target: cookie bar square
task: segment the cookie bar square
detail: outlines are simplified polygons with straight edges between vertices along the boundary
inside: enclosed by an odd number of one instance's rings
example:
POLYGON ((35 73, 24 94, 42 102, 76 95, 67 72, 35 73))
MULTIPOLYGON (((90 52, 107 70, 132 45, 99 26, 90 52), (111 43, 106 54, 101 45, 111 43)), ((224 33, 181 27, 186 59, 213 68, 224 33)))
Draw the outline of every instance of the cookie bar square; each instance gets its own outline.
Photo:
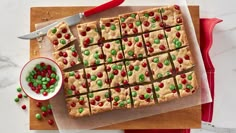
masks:
POLYGON ((99 43, 101 39, 100 40, 100 35, 98 31, 97 24, 98 23, 95 21, 90 22, 76 25, 78 34, 79 42, 81 47, 87 47, 87 46, 99 43))
POLYGON ((148 85, 138 85, 131 87, 131 97, 132 95, 133 104, 134 108, 138 108, 139 107, 151 105, 155 104, 155 102, 153 96, 152 85, 150 84, 146 84, 148 85))
POLYGON ((165 34, 167 38, 168 45, 171 50, 180 48, 184 46, 189 45, 189 44, 185 30, 183 25, 180 25, 170 28, 165 29, 165 34))
POLYGON ((177 83, 180 96, 180 97, 189 96, 187 95, 192 95, 192 93, 193 93, 198 89, 198 85, 196 75, 194 71, 192 71, 179 75, 177 75, 176 78, 177 83))
POLYGON ((65 95, 67 96, 78 95, 82 93, 86 93, 87 92, 87 88, 86 79, 84 77, 84 73, 83 69, 78 70, 69 72, 65 72, 64 75, 64 85, 65 95))
POLYGON ((91 68, 87 68, 85 69, 87 81, 88 81, 89 89, 89 91, 94 91, 104 89, 104 88, 108 88, 109 87, 109 83, 107 75, 105 69, 104 65, 100 65, 102 66, 96 66, 91 68))
POLYGON ((190 53, 190 48, 188 47, 184 47, 186 48, 183 48, 170 52, 172 60, 173 60, 174 66, 176 71, 182 71, 193 67, 194 65, 194 64, 191 52, 190 53))
POLYGON ((75 40, 76 39, 71 32, 69 27, 67 23, 63 22, 60 23, 54 27, 49 30, 48 29, 47 36, 48 38, 53 45, 54 49, 54 50, 58 50, 69 44, 71 42, 75 40))
POLYGON ((156 31, 148 33, 143 34, 144 41, 147 49, 147 53, 148 55, 152 55, 154 54, 163 52, 168 51, 168 47, 164 33, 164 31, 162 30, 158 30, 160 31, 156 31))
POLYGON ((87 95, 82 95, 74 97, 70 98, 67 98, 66 101, 66 105, 68 110, 69 116, 73 117, 77 117, 88 116, 90 115, 90 111, 87 95))
POLYGON ((121 38, 120 28, 119 19, 118 17, 113 17, 111 18, 102 18, 100 19, 100 23, 102 38, 105 40, 111 40, 121 38))
POLYGON ((111 93, 112 105, 112 109, 119 109, 130 108, 132 107, 131 103, 130 92, 129 88, 113 88, 115 89, 111 89, 111 93))
POLYGON ((121 44, 120 40, 116 40, 114 41, 108 42, 103 44, 103 50, 105 57, 105 61, 106 63, 110 63, 123 60, 124 56, 122 51, 121 44))
POLYGON ((138 13, 138 17, 139 15, 142 24, 142 28, 143 32, 146 32, 156 30, 162 29, 162 24, 161 15, 159 11, 158 13, 159 8, 151 8, 153 9, 149 9, 143 10, 139 12, 138 13))
POLYGON ((102 48, 98 45, 92 45, 94 46, 90 46, 85 48, 81 48, 82 55, 83 59, 83 63, 85 67, 91 66, 95 66, 101 64, 105 63, 104 62, 104 54, 102 52, 102 48))
POLYGON ((143 40, 141 35, 139 35, 137 36, 125 38, 122 39, 122 47, 124 51, 125 57, 127 59, 141 58, 146 56, 145 48, 144 47, 143 40))
POLYGON ((153 74, 153 79, 160 79, 160 78, 168 76, 172 74, 172 68, 170 59, 168 53, 164 53, 166 54, 163 54, 155 56, 149 57, 148 59, 151 70, 153 74))
POLYGON ((128 76, 129 84, 133 84, 135 83, 139 84, 140 83, 149 82, 150 80, 150 73, 147 65, 147 60, 145 59, 142 60, 128 61, 125 62, 126 68, 128 72, 127 71, 128 76))
POLYGON ((108 111, 111 110, 111 103, 110 92, 107 90, 102 90, 104 91, 92 92, 88 94, 90 103, 91 111, 92 114, 95 114, 108 111))
POLYGON ((142 33, 141 22, 139 19, 139 17, 136 12, 131 12, 133 13, 128 13, 119 15, 121 30, 121 35, 123 36, 130 35, 139 34, 137 33, 142 33))
POLYGON ((181 13, 180 7, 177 5, 174 5, 165 7, 159 9, 160 14, 161 12, 162 18, 162 19, 164 27, 169 27, 183 24, 183 17, 181 13))
POLYGON ((124 63, 122 62, 119 62, 111 64, 106 64, 106 71, 107 71, 110 84, 110 87, 115 87, 123 85, 127 85, 128 83, 127 74, 124 63))
POLYGON ((178 98, 178 96, 177 89, 175 85, 174 80, 173 78, 169 78, 169 79, 162 80, 161 82, 155 82, 153 83, 154 87, 154 90, 156 94, 158 102, 159 103, 170 101, 174 99, 178 98))
POLYGON ((65 49, 63 49, 59 51, 57 51, 52 54, 55 61, 59 66, 61 69, 65 69, 75 66, 76 64, 80 64, 81 62, 78 54, 76 50, 74 45, 72 45, 72 46, 65 49))

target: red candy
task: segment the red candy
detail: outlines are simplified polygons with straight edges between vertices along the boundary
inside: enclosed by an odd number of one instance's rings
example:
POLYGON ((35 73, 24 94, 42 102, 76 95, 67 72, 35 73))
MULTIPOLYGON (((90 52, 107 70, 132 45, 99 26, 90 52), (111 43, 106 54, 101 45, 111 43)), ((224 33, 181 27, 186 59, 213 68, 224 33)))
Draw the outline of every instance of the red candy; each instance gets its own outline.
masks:
POLYGON ((164 45, 160 45, 159 48, 161 50, 165 50, 165 46, 164 45))
POLYGON ((164 35, 163 34, 159 34, 158 37, 159 39, 163 39, 164 37, 164 35))
POLYGON ((146 42, 146 46, 149 47, 151 46, 151 44, 148 40, 148 42, 146 42))
POLYGON ((110 27, 111 24, 110 23, 106 23, 105 25, 106 27, 110 27))
POLYGON ((179 38, 181 34, 178 32, 177 31, 176 36, 179 38))
POLYGON ((147 63, 146 62, 142 62, 142 66, 145 67, 147 66, 147 63))
POLYGON ((149 47, 148 51, 151 53, 154 52, 154 48, 150 47, 149 47))
POLYGON ((152 89, 150 88, 146 88, 146 92, 149 93, 153 92, 152 91, 152 89))
POLYGON ((133 30, 133 33, 138 33, 138 29, 137 28, 133 28, 132 32, 133 30))
POLYGON ((142 47, 142 42, 138 42, 136 45, 139 47, 142 47))
POLYGON ((184 56, 185 60, 190 60, 190 57, 187 55, 184 56))
POLYGON ((42 116, 46 117, 48 114, 47 112, 43 111, 42 114, 42 116))
POLYGON ((163 88, 164 86, 163 82, 162 84, 161 82, 159 85, 160 88, 163 88))
POLYGON ((96 101, 100 101, 100 96, 96 96, 95 99, 96 101))
POLYGON ((120 72, 117 70, 113 70, 113 74, 116 75, 120 72))
POLYGON ((165 15, 161 18, 164 20, 167 20, 168 18, 169 17, 165 15))
POLYGON ((182 18, 180 17, 179 16, 176 20, 177 23, 182 23, 182 18))
POLYGON ((81 31, 83 32, 80 32, 81 37, 82 36, 86 36, 86 32, 85 31, 81 31))
POLYGON ((67 31, 67 29, 65 27, 62 31, 62 33, 66 33, 67 31))
POLYGON ((98 104, 101 108, 103 106, 103 102, 99 102, 98 104))
POLYGON ((144 26, 148 27, 150 24, 148 21, 145 21, 143 22, 144 26))
POLYGON ((119 59, 123 59, 123 54, 121 53, 119 53, 118 56, 119 59))
POLYGON ((105 55, 104 54, 100 54, 99 57, 99 59, 104 59, 105 55))
POLYGON ((68 63, 66 59, 63 59, 63 63, 66 64, 68 63))
POLYGON ((73 101, 70 105, 72 106, 70 107, 75 107, 76 105, 75 101, 74 103, 73 101))
POLYGON ((182 58, 178 58, 179 65, 180 64, 184 63, 183 62, 183 59, 182 58))
POLYGON ((103 73, 102 72, 98 72, 97 75, 100 79, 103 75, 103 73))
POLYGON ((57 38, 61 38, 62 36, 63 35, 59 33, 58 35, 57 33, 57 38))
POLYGON ((135 91, 136 90, 139 90, 139 86, 134 86, 135 91))
POLYGON ((91 30, 90 26, 89 28, 88 26, 86 29, 87 32, 91 30))
POLYGON ((131 72, 134 68, 134 66, 133 65, 129 65, 129 69, 131 72))
POLYGON ((145 33, 144 36, 145 38, 149 37, 149 33, 145 33))
POLYGON ((48 122, 49 125, 53 125, 54 123, 55 122, 51 119, 49 119, 48 122))
POLYGON ((75 85, 71 85, 71 90, 76 90, 76 86, 75 85))
POLYGON ((181 82, 183 83, 181 84, 186 84, 187 82, 186 78, 185 80, 184 78, 181 82))
POLYGON ((116 93, 117 92, 120 92, 122 90, 119 88, 115 88, 116 93))
POLYGON ((145 74, 146 77, 149 77, 149 71, 146 71, 145 74))
POLYGON ((124 80, 123 83, 125 85, 129 84, 128 83, 128 80, 124 80))
POLYGON ((22 105, 21 107, 24 111, 26 109, 26 105, 22 105))
POLYGON ((178 5, 174 5, 174 7, 176 10, 180 10, 180 7, 178 5))
POLYGON ((160 17, 159 16, 155 16, 155 20, 158 21, 160 20, 160 17))
POLYGON ((72 56, 77 57, 78 53, 77 55, 77 52, 72 52, 72 56))
POLYGON ((139 97, 142 101, 143 100, 145 99, 144 95, 140 95, 139 97))
POLYGON ((182 78, 186 78, 186 75, 185 74, 181 74, 180 77, 182 78))
POLYGON ((63 52, 63 57, 67 57, 68 56, 67 52, 63 52))
POLYGON ((48 92, 44 91, 43 94, 45 96, 49 95, 48 94, 48 92))
POLYGON ((59 41, 58 43, 58 40, 54 40, 53 43, 54 45, 58 45, 59 41))
POLYGON ((36 106, 40 108, 42 105, 42 103, 40 102, 36 102, 36 106))
POLYGON ((121 23, 121 27, 124 28, 126 28, 126 24, 125 23, 121 23))
POLYGON ((132 42, 130 41, 128 41, 128 46, 131 46, 132 44, 132 42))
POLYGON ((126 76, 126 72, 125 71, 121 71, 121 76, 125 77, 126 76))
POLYGON ((109 44, 105 44, 105 46, 108 50, 110 48, 110 44, 108 43, 109 44))
POLYGON ((149 16, 153 16, 154 14, 154 12, 149 12, 149 16))
POLYGON ((18 94, 18 98, 22 98, 22 94, 18 94))
POLYGON ((133 27, 133 23, 129 23, 128 26, 131 30, 133 27))
POLYGON ((160 68, 164 67, 162 66, 164 65, 160 62, 156 65, 160 68))

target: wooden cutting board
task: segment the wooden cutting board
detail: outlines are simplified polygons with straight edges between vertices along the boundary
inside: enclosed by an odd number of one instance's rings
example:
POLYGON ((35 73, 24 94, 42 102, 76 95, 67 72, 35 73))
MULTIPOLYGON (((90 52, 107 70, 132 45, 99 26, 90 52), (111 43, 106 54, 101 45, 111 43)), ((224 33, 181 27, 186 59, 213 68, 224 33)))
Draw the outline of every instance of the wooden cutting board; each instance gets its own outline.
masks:
MULTIPOLYGON (((180 110, 166 113, 153 116, 135 120, 130 121, 112 125, 100 128, 98 129, 167 129, 200 128, 201 126, 201 105, 192 107, 180 110)), ((30 30, 31 32, 35 30, 35 24, 39 23, 72 15, 79 12, 81 12, 92 7, 32 7, 30 11, 30 30)), ((51 117, 44 118, 40 121, 35 118, 35 114, 41 112, 39 108, 35 106, 36 101, 30 99, 30 130, 57 130, 56 124, 50 126, 47 122, 47 118, 53 119, 52 115, 51 117)), ((193 21, 199 43, 199 33, 200 35, 199 26, 199 6, 189 6, 190 11, 193 21)), ((39 48, 36 40, 30 40, 30 59, 40 56, 39 52, 39 48)), ((45 101, 43 104, 47 105, 49 101, 45 101)))

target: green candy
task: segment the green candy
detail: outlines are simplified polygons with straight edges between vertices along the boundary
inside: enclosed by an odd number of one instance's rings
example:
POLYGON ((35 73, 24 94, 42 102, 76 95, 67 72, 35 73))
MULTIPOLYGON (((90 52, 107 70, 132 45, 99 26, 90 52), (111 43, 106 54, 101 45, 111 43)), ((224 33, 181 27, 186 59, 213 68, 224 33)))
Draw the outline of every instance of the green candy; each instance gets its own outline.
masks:
POLYGON ((143 54, 138 54, 138 58, 142 58, 143 56, 143 54))
POLYGON ((46 82, 46 78, 44 77, 40 80, 44 82, 45 80, 46 82))
POLYGON ((91 77, 92 82, 93 80, 94 82, 97 78, 97 76, 93 75, 91 77))
POLYGON ((188 85, 187 83, 186 88, 191 89, 193 88, 193 86, 189 84, 188 85))
POLYGON ((143 15, 148 18, 150 16, 148 15, 150 14, 146 13, 143 15))
POLYGON ((60 42, 62 44, 66 44, 66 40, 65 39, 61 39, 60 42))
POLYGON ((164 13, 166 11, 162 8, 160 9, 158 9, 159 14, 160 13, 164 13))
POLYGON ((17 92, 21 92, 22 90, 19 86, 17 89, 17 92))
POLYGON ((127 65, 130 65, 130 61, 125 61, 126 66, 127 65))
POLYGON ((41 111, 47 111, 47 108, 44 106, 42 106, 41 109, 41 111))
POLYGON ((95 62, 97 65, 100 64, 100 60, 98 59, 96 59, 95 62))
POLYGON ((25 94, 23 94, 24 99, 25 98, 27 98, 29 97, 25 94))
POLYGON ((155 44, 159 44, 160 42, 160 40, 159 39, 155 39, 154 42, 155 44))
POLYGON ((127 104, 130 104, 131 102, 130 98, 129 100, 128 98, 126 101, 127 104))
POLYGON ((90 53, 90 51, 89 50, 85 50, 84 53, 84 55, 88 56, 90 53))
POLYGON ((154 86, 155 91, 159 91, 160 90, 158 86, 154 86))
POLYGON ((122 18, 120 19, 122 23, 123 22, 125 21, 125 18, 122 18))
POLYGON ((78 110, 79 113, 82 113, 84 110, 81 106, 78 110))
POLYGON ((35 116, 35 117, 37 120, 41 120, 42 119, 41 114, 37 113, 35 116))
POLYGON ((107 98, 109 98, 109 93, 107 91, 105 94, 106 99, 107 98))
POLYGON ((139 77, 139 82, 144 82, 145 78, 144 74, 140 74, 139 77))
POLYGON ((176 41, 175 48, 179 48, 183 45, 182 44, 180 41, 176 41))
POLYGON ((58 31, 56 30, 58 29, 54 28, 50 31, 54 34, 58 31))
POLYGON ((176 30, 179 30, 177 31, 181 30, 181 26, 179 24, 177 27, 176 25, 176 30))
POLYGON ((74 72, 69 72, 69 76, 74 76, 74 72))
POLYGON ((118 67, 117 68, 120 70, 122 70, 122 65, 120 64, 116 66, 118 67))
POLYGON ((115 70, 119 69, 118 68, 118 66, 116 65, 112 65, 112 69, 115 70))
POLYGON ((35 87, 37 87, 38 83, 36 82, 34 82, 33 85, 35 87))
POLYGON ((139 21, 137 21, 135 22, 136 26, 140 26, 141 24, 141 22, 139 21))
POLYGON ((40 64, 37 64, 36 67, 37 69, 41 69, 41 68, 40 64))
POLYGON ((116 27, 113 23, 110 27, 110 29, 114 31, 115 29, 116 31, 116 27))
POLYGON ((122 46, 118 46, 119 50, 122 50, 122 46))
POLYGON ((163 77, 163 74, 159 73, 158 72, 157 77, 158 79, 163 77))
POLYGON ((49 90, 51 91, 50 92, 52 93, 56 90, 54 88, 49 90))
POLYGON ((192 80, 192 75, 189 75, 188 78, 188 80, 192 80))
POLYGON ((56 72, 56 68, 54 67, 52 67, 52 71, 56 72))
POLYGON ((136 91, 132 91, 131 93, 132 97, 136 97, 137 96, 137 92, 136 91))
POLYGON ((147 99, 151 98, 150 97, 150 95, 148 94, 144 94, 144 98, 147 99))
POLYGON ((153 60, 153 62, 158 63, 159 62, 159 58, 157 57, 156 56, 153 60))
POLYGON ((174 85, 172 83, 169 87, 169 88, 171 91, 176 89, 174 85))
POLYGON ((136 16, 136 14, 132 13, 130 16, 133 18, 137 17, 136 16))
POLYGON ((91 36, 90 41, 91 44, 92 42, 93 44, 94 40, 91 36))
POLYGON ((72 48, 71 46, 71 51, 74 52, 76 51, 74 45, 72 48))
POLYGON ((114 99, 116 102, 120 100, 119 96, 115 96, 114 99))
MULTIPOLYGON (((56 76, 56 74, 52 73, 50 77, 53 78, 57 77, 56 76)), ((38 77, 39 77, 39 76, 38 75, 38 77)), ((41 78, 42 78, 42 77, 41 76, 41 78)))
POLYGON ((79 101, 84 101, 84 97, 79 97, 79 101))
MULTIPOLYGON (((43 79, 42 78, 42 76, 38 75, 37 78, 39 80, 43 79)), ((53 73, 51 75, 52 78, 52 75, 56 75, 53 73)))
POLYGON ((174 40, 173 38, 173 42, 175 45, 178 40, 176 37, 174 40))
POLYGON ((73 91, 69 89, 68 91, 67 89, 67 94, 70 95, 72 95, 73 91))
POLYGON ((134 37, 135 42, 138 42, 139 41, 139 37, 135 36, 137 37, 134 37))
POLYGON ((111 52, 112 55, 116 55, 117 53, 118 52, 114 49, 112 49, 111 52))
POLYGON ((151 23, 155 23, 156 22, 155 18, 152 18, 151 21, 151 23))
POLYGON ((134 54, 134 52, 132 51, 128 51, 128 55, 131 56, 135 55, 134 54))
POLYGON ((97 80, 96 82, 99 87, 102 87, 103 83, 101 79, 97 80))
POLYGON ((52 109, 52 105, 50 104, 48 104, 48 109, 52 109))
POLYGON ((94 96, 94 94, 92 93, 90 93, 88 94, 89 98, 93 98, 94 96))
POLYGON ((128 76, 132 76, 133 72, 132 71, 128 71, 128 76))
POLYGON ((113 60, 112 57, 109 57, 107 60, 108 63, 112 63, 113 60))
POLYGON ((115 42, 116 44, 120 44, 120 40, 116 40, 115 42))
POLYGON ((157 98, 159 98, 161 96, 158 94, 156 94, 157 98))
POLYGON ((151 28, 155 28, 157 26, 154 24, 155 23, 151 24, 151 28))
POLYGON ((165 60, 164 63, 167 67, 170 63, 170 61, 169 60, 165 60))
POLYGON ((18 97, 14 99, 15 102, 19 102, 19 98, 18 97))
POLYGON ((122 45, 123 50, 125 50, 126 46, 125 48, 125 45, 122 45))
POLYGON ((176 60, 176 56, 175 55, 171 55, 172 60, 176 60))
POLYGON ((167 71, 166 74, 167 76, 171 74, 170 71, 167 71))
POLYGON ((178 89, 182 89, 182 84, 178 84, 178 89))
POLYGON ((139 66, 134 66, 134 68, 137 72, 139 70, 139 66))
POLYGON ((103 24, 101 28, 103 31, 105 28, 105 26, 103 24))
POLYGON ((125 105, 124 101, 122 101, 119 103, 119 107, 124 107, 125 105))
POLYGON ((109 77, 109 79, 113 79, 114 78, 114 74, 110 74, 109 77))
POLYGON ((99 59, 99 55, 100 54, 96 53, 92 56, 96 59, 99 59))
POLYGON ((88 61, 86 60, 84 60, 84 65, 87 66, 88 66, 88 61))

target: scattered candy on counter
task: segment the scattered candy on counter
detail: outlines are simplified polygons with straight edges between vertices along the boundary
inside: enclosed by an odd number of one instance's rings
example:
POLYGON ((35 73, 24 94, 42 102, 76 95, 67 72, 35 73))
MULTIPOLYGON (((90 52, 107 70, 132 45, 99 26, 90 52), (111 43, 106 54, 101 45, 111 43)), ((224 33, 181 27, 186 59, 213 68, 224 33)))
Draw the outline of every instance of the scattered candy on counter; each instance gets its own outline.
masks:
POLYGON ((43 63, 45 62, 40 62, 42 63, 36 65, 34 68, 29 74, 26 79, 30 88, 36 93, 39 94, 43 94, 41 95, 47 96, 49 92, 50 93, 55 91, 55 87, 57 86, 57 82, 59 79, 59 77, 56 72, 56 68, 48 64, 43 63))
MULTIPOLYGON (((52 106, 51 104, 45 105, 42 104, 42 102, 38 101, 37 100, 36 105, 39 109, 40 107, 41 112, 39 112, 35 114, 35 118, 38 120, 42 120, 43 119, 42 117, 44 117, 44 119, 46 119, 48 124, 50 125, 54 125, 54 120, 53 120, 49 118, 47 118, 48 116, 53 114, 52 111, 52 106)), ((19 87, 16 89, 18 93, 16 98, 13 100, 17 103, 20 104, 20 100, 23 100, 28 98, 28 97, 23 91, 22 93, 22 88, 19 87)), ((27 108, 28 107, 24 104, 21 105, 22 110, 26 110, 27 108)))

